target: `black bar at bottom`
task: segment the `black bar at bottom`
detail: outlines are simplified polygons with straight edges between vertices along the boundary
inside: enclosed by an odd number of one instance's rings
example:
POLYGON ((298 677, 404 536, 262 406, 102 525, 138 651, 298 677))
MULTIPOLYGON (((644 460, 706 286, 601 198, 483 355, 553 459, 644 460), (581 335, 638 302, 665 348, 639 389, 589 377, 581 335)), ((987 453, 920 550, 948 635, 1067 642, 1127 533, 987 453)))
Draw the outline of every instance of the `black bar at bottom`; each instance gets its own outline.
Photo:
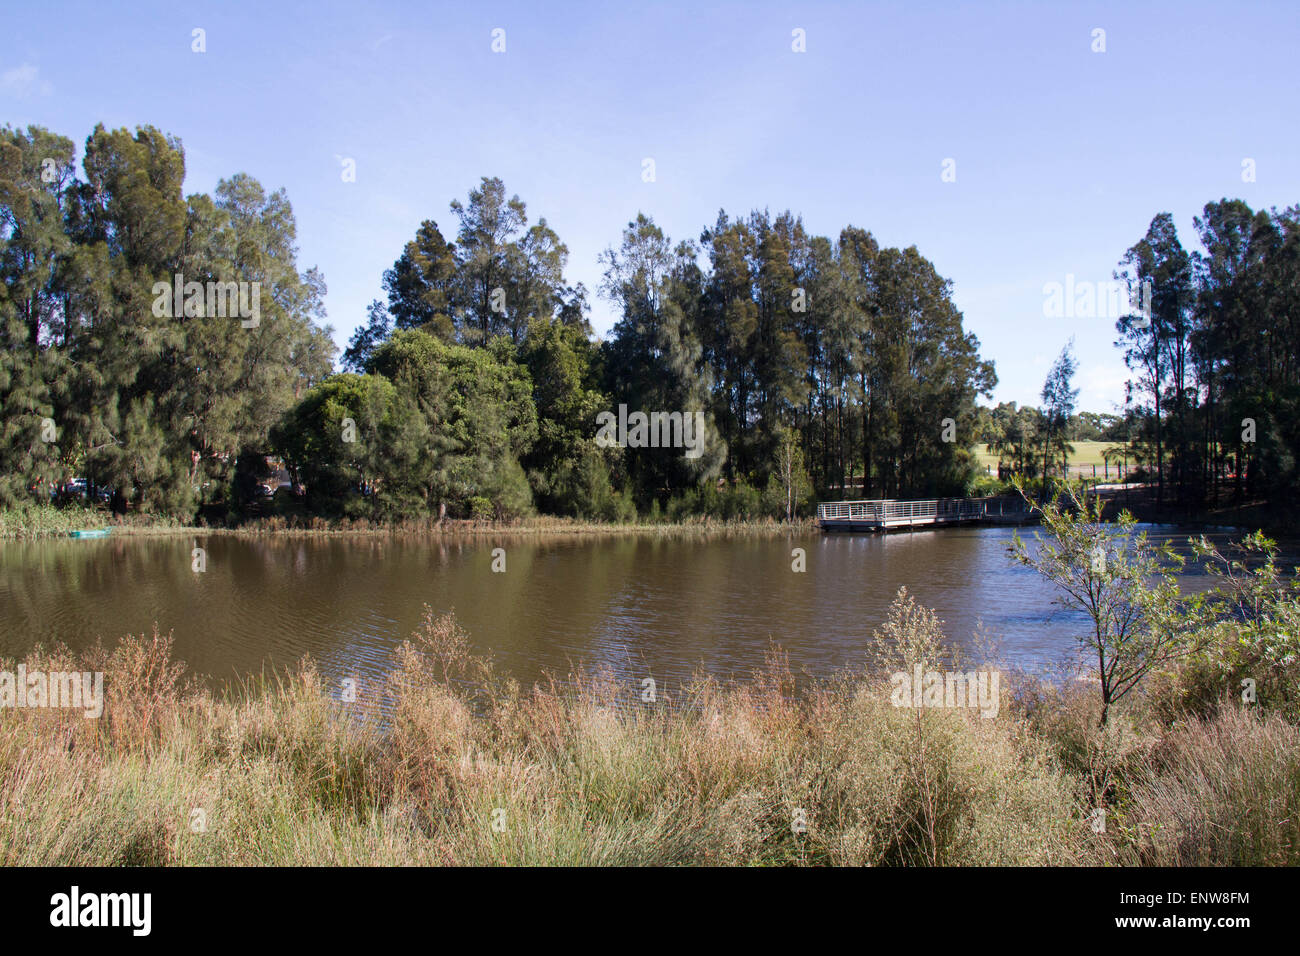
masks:
POLYGON ((41 936, 83 943, 111 938, 123 944, 240 942, 342 945, 371 945, 415 931, 432 943, 453 926, 497 944, 511 937, 534 942, 575 933, 592 940, 600 927, 681 943, 690 926, 739 938, 797 929, 820 935, 845 928, 864 940, 893 929, 914 940, 930 939, 943 947, 989 940, 988 934, 1050 933, 1052 939, 1186 939, 1194 935, 1218 945, 1234 945, 1259 928, 1277 932, 1289 922, 1296 888, 1294 870, 1152 869, 735 870, 685 869, 668 871, 353 869, 47 869, 0 870, 6 943, 41 936), (85 922, 115 922, 116 926, 85 926, 85 922))

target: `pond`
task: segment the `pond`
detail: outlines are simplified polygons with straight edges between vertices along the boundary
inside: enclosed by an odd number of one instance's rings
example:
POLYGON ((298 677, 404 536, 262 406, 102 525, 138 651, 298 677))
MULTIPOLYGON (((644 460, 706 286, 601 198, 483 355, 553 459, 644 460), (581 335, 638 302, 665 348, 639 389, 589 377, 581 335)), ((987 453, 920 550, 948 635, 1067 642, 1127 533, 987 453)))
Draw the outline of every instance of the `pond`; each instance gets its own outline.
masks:
MULTIPOLYGON (((182 536, 0 542, 0 656, 22 656, 36 643, 64 643, 75 649, 158 628, 174 635, 176 656, 208 678, 237 678, 293 663, 309 653, 326 673, 375 679, 390 666, 392 650, 420 623, 424 605, 454 612, 477 648, 527 685, 549 671, 564 676, 573 664, 589 670, 608 666, 620 678, 677 683, 701 669, 720 679, 749 677, 774 642, 787 652, 794 671, 819 678, 864 663, 867 643, 901 585, 940 614, 951 643, 970 646, 980 626, 997 640, 1001 661, 1034 670, 1066 659, 1087 619, 1053 605, 1054 590, 1031 570, 1013 564, 1007 554, 1014 531, 1004 527, 962 527, 888 535, 742 534, 454 537, 320 536, 182 536), (206 570, 193 571, 192 547, 204 548, 206 570), (792 571, 796 547, 806 552, 806 572, 792 571)), ((1161 527, 1155 534, 1185 540, 1187 532, 1161 527)))

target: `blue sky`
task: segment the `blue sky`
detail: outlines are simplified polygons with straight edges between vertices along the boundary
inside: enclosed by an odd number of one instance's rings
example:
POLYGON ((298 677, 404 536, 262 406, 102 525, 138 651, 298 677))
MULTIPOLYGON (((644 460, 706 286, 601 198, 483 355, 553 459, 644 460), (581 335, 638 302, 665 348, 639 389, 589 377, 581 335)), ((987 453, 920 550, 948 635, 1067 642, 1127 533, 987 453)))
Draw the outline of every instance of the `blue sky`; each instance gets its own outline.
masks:
POLYGON ((1000 375, 996 399, 1035 403, 1050 362, 1072 336, 1080 362, 1081 408, 1109 412, 1123 400, 1124 369, 1109 319, 1044 317, 1044 284, 1108 280, 1120 257, 1161 210, 1173 213, 1185 244, 1195 247, 1191 221, 1207 200, 1239 196, 1256 208, 1300 203, 1300 76, 1294 66, 1300 18, 1295 3, 916 3, 878 4, 696 3, 673 4, 413 3, 36 3, 7 5, 0 42, 0 123, 43 125, 82 144, 97 121, 112 127, 151 124, 182 139, 187 155, 186 192, 210 190, 224 176, 246 170, 269 188, 286 187, 298 218, 300 263, 325 272, 329 318, 341 347, 381 289, 381 276, 425 217, 454 234, 448 203, 491 174, 526 201, 532 221, 543 215, 571 250, 567 276, 592 290, 593 326, 604 333, 614 320, 610 304, 597 296, 599 254, 640 209, 675 238, 695 238, 723 207, 733 215, 762 207, 800 212, 810 232, 834 236, 847 223, 867 228, 885 245, 916 245, 954 285, 956 302, 1000 375), (356 160, 356 182, 343 182, 341 156, 356 160), (206 30, 206 53, 191 52, 194 28, 206 30), (642 182, 642 160, 655 160, 656 182, 642 182), (806 31, 806 53, 792 52, 794 29, 806 31), (505 53, 491 51, 495 28, 505 29, 505 53), (942 182, 942 163, 955 159, 956 181, 942 182), (1241 179, 1246 158, 1255 162, 1256 182, 1241 179), (1105 30, 1105 53, 1092 52, 1097 28, 1105 30))

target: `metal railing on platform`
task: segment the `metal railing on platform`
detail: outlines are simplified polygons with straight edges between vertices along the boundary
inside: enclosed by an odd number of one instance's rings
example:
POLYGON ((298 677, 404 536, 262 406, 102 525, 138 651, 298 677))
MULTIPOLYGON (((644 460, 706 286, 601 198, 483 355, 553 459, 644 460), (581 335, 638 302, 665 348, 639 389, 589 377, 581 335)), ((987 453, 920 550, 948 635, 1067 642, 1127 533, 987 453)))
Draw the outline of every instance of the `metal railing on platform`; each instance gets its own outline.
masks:
POLYGON ((854 501, 826 502, 818 505, 817 516, 819 520, 861 522, 885 525, 929 520, 934 521, 976 520, 984 517, 1021 515, 1026 513, 1024 502, 1000 497, 990 498, 949 498, 914 500, 877 499, 854 501))

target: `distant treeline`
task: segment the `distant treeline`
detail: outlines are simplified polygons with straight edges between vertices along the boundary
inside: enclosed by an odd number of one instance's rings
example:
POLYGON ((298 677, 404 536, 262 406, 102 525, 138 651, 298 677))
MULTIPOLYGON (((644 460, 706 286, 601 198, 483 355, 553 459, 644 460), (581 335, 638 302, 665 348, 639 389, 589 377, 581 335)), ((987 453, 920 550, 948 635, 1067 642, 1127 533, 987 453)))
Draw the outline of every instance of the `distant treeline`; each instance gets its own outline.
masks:
POLYGON ((642 214, 602 256, 601 293, 620 315, 606 342, 591 336, 587 289, 566 279, 567 248, 543 218, 531 223, 524 203, 491 177, 451 204, 452 229, 426 219, 381 279, 384 292, 343 352, 341 374, 323 311, 324 279, 297 263, 295 218, 287 197, 242 174, 220 181, 212 194, 183 195, 184 156, 180 143, 155 129, 93 130, 78 175, 73 141, 36 127, 0 132, 0 506, 41 497, 75 477, 79 494, 104 497, 117 509, 226 521, 269 512, 390 519, 435 514, 508 518, 533 512, 607 519, 804 514, 813 497, 948 495, 969 490, 976 474, 971 444, 986 440, 1010 469, 1028 476, 1061 470, 1069 440, 1113 440, 1152 475, 1161 496, 1195 507, 1229 497, 1281 500, 1296 488, 1300 416, 1300 210, 1254 212, 1240 200, 1213 202, 1195 222, 1205 253, 1186 253, 1165 213, 1124 256, 1117 275, 1150 312, 1120 318, 1117 337, 1134 376, 1122 416, 1074 414, 1073 354, 1063 351, 1044 386, 1044 409, 976 406, 997 381, 952 301, 951 286, 916 249, 882 248, 869 232, 848 226, 834 238, 810 235, 794 213, 720 214, 697 238, 674 242, 642 214), (685 449, 680 435, 637 420, 639 412, 704 426, 685 449), (268 501, 269 458, 281 458, 295 485, 268 501), (602 412, 628 419, 621 446, 599 440, 602 412))
POLYGON ((1289 508, 1300 485, 1300 236, 1300 206, 1254 212, 1244 201, 1223 199, 1206 205, 1193 224, 1204 252, 1187 252, 1179 240, 1170 213, 1157 214, 1145 235, 1122 258, 1118 275, 1132 290, 1151 283, 1151 315, 1128 315, 1117 322, 1118 340, 1132 374, 1132 446, 1153 476, 1159 498, 1193 509, 1228 501, 1264 501, 1289 508))
POLYGON ((1254 212, 1244 201, 1224 199, 1207 204, 1193 222, 1202 250, 1189 253, 1180 242, 1170 213, 1155 216, 1145 236, 1124 253, 1115 275, 1137 307, 1116 321, 1116 341, 1133 376, 1128 383, 1126 407, 1118 414, 1072 413, 1075 393, 1068 385, 1075 366, 1068 347, 1045 383, 1042 408, 1005 403, 978 411, 977 435, 999 458, 1001 470, 1031 480, 1044 474, 1062 474, 1069 441, 1109 441, 1108 460, 1124 459, 1153 484, 1157 502, 1195 513, 1230 504, 1267 504, 1276 521, 1294 520, 1296 491, 1300 491, 1300 206, 1254 212))
MULTIPOLYGON (((1129 442, 1133 429, 1132 416, 1087 412, 1073 413, 1045 404, 1042 408, 1005 401, 992 408, 982 406, 977 412, 976 439, 987 445, 989 452, 998 456, 998 475, 1032 481, 1046 475, 1063 477, 1068 475, 1068 457, 1074 450, 1072 442, 1108 442, 1105 457, 1116 462, 1127 461, 1131 454, 1129 442)), ((1068 364, 1073 362, 1072 349, 1068 347, 1062 357, 1068 364)), ((1068 401, 1073 402, 1074 392, 1067 391, 1068 401)), ((1069 388, 1069 375, 1065 375, 1065 389, 1069 388)))
POLYGON ((1008 469, 1030 480, 1046 471, 1054 473, 1068 441, 1099 440, 1113 443, 1108 459, 1123 457, 1154 485, 1156 500, 1193 513, 1228 504, 1268 503, 1278 518, 1294 517, 1294 497, 1300 486, 1300 236, 1300 206, 1254 212, 1244 201, 1224 199, 1207 204, 1193 222, 1202 250, 1189 253, 1180 242, 1170 213, 1155 216, 1145 236, 1126 251, 1114 277, 1128 289, 1129 302, 1145 304, 1118 318, 1115 339, 1133 376, 1127 384, 1127 406, 1117 415, 1071 414, 1073 393, 1045 385, 1043 409, 1006 403, 980 411, 976 432, 1008 469))
POLYGON ((298 265, 294 213, 283 191, 270 193, 245 173, 220 182, 212 194, 183 195, 184 155, 180 142, 152 128, 109 131, 100 126, 89 136, 79 177, 73 141, 40 128, 0 130, 0 364, 0 504, 30 500, 75 477, 120 509, 226 520, 269 511, 392 518, 425 514, 510 518, 533 511, 597 518, 786 515, 866 474, 866 493, 893 495, 958 493, 972 477, 977 394, 989 394, 996 378, 951 300, 951 286, 916 249, 881 248, 869 232, 849 226, 835 239, 809 235, 793 213, 720 216, 697 240, 673 242, 643 214, 604 255, 601 289, 622 313, 607 342, 592 339, 586 289, 564 279, 567 249, 543 218, 531 224, 524 203, 490 177, 452 206, 454 233, 426 220, 382 277, 384 292, 347 346, 338 375, 322 304, 324 278, 298 265), (635 430, 635 412, 703 413, 705 439, 690 456, 635 430), (631 409, 632 424, 625 447, 597 441, 597 415, 631 409), (298 488, 264 501, 269 457, 282 457, 298 488))

